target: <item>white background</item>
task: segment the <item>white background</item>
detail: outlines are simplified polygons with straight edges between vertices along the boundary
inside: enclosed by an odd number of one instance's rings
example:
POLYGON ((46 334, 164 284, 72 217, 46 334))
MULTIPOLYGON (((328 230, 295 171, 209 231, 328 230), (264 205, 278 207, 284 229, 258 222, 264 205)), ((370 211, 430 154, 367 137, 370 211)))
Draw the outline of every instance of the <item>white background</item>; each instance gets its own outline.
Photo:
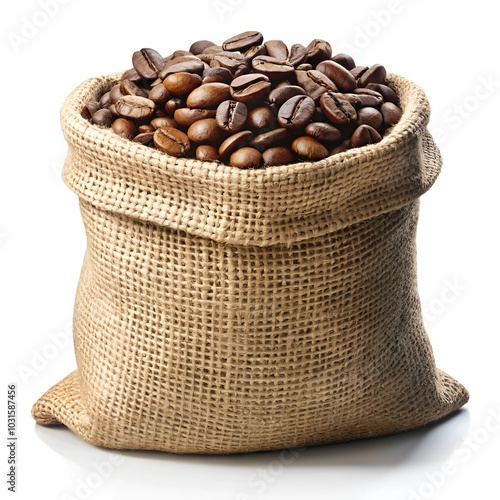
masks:
MULTIPOLYGON (((1 86, 2 158, 0 188, 0 324, 2 344, 2 415, 6 415, 6 383, 15 382, 18 387, 18 470, 17 499, 183 499, 228 500, 307 499, 378 500, 499 498, 498 461, 500 438, 500 408, 498 348, 499 277, 498 196, 500 180, 498 155, 500 82, 498 21, 493 2, 437 2, 433 0, 327 1, 290 2, 265 0, 147 1, 48 0, 50 16, 43 14, 43 0, 27 0, 2 3, 1 86), (437 425, 398 436, 313 448, 286 455, 277 452, 222 457, 173 455, 147 452, 113 452, 88 445, 64 428, 38 427, 30 417, 31 406, 42 393, 76 367, 69 335, 74 296, 86 242, 75 196, 62 182, 59 174, 67 150, 59 125, 59 109, 68 93, 86 78, 130 68, 132 51, 152 46, 165 55, 176 49, 187 49, 193 40, 209 38, 218 43, 248 28, 261 31, 267 39, 277 38, 306 45, 315 37, 330 40, 335 52, 348 51, 361 64, 383 63, 390 71, 404 75, 424 87, 432 106, 431 127, 444 157, 444 169, 436 184, 422 199, 418 239, 419 286, 428 330, 439 367, 453 375, 469 389, 472 398, 463 410, 437 425)), ((7 447, 0 453, 2 498, 6 498, 7 447)), ((5 439, 7 421, 0 417, 0 438, 5 439)))

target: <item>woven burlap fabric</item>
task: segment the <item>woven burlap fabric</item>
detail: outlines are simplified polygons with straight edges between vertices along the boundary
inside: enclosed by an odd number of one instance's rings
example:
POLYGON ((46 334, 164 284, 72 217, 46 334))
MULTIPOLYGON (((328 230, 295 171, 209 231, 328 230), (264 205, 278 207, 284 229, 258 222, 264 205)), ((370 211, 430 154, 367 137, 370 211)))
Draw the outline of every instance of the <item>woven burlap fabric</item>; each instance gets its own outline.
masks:
POLYGON ((422 319, 417 286, 415 238, 420 196, 433 184, 441 168, 441 157, 428 132, 429 104, 421 88, 400 76, 390 75, 389 81, 402 100, 403 118, 380 143, 339 154, 318 162, 249 170, 173 157, 116 136, 111 130, 92 126, 79 115, 84 105, 110 88, 119 74, 86 81, 71 94, 62 108, 62 127, 70 149, 63 173, 64 182, 78 195, 88 244, 76 297, 73 325, 77 370, 50 389, 33 407, 33 417, 41 424, 63 423, 90 443, 116 449, 151 449, 182 453, 228 453, 302 446, 389 434, 415 428, 440 419, 468 401, 467 390, 437 367, 422 319))

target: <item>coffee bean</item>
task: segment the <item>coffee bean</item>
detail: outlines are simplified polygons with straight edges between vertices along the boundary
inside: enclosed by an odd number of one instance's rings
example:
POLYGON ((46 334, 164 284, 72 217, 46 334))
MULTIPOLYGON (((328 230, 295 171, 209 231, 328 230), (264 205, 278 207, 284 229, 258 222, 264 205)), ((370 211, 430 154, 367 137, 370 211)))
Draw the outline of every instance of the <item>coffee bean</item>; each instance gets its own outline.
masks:
POLYGON ((229 52, 223 52, 218 54, 213 55, 210 59, 210 67, 221 67, 225 68, 229 70, 235 75, 241 67, 245 73, 249 67, 247 61, 242 54, 229 52))
POLYGON ((185 61, 174 64, 168 67, 163 69, 159 74, 159 78, 163 80, 169 75, 175 73, 182 72, 195 73, 201 75, 205 68, 205 64, 201 60, 197 59, 190 59, 185 61))
POLYGON ((356 111, 352 105, 345 99, 334 93, 329 92, 322 95, 319 101, 321 109, 330 122, 334 124, 346 124, 355 121, 357 116, 356 111))
POLYGON ((95 112, 99 110, 100 108, 99 102, 95 101, 91 101, 85 105, 82 111, 82 117, 90 121, 95 112))
POLYGON ((309 71, 296 70, 295 73, 296 79, 299 86, 304 89, 305 93, 315 101, 319 99, 321 95, 327 92, 328 90, 336 92, 337 89, 334 83, 322 73, 316 70, 307 70, 309 71))
POLYGON ((229 162, 230 162, 230 165, 240 168, 251 168, 260 166, 262 159, 262 154, 257 149, 250 147, 244 147, 237 150, 231 154, 229 162))
POLYGON ((315 109, 314 100, 308 96, 297 95, 289 99, 280 107, 277 118, 280 125, 285 128, 300 128, 305 126, 310 120, 314 113, 315 109))
POLYGON ((303 63, 296 66, 296 70, 304 71, 308 71, 314 69, 312 65, 308 63, 303 63))
POLYGON ((247 127, 260 130, 269 128, 273 127, 276 121, 276 117, 271 107, 266 105, 254 108, 248 112, 247 123, 247 127))
POLYGON ((133 82, 138 84, 142 82, 142 78, 133 67, 123 73, 122 76, 122 80, 127 79, 133 82))
POLYGON ((262 153, 262 157, 264 165, 269 166, 276 166, 289 164, 293 162, 295 157, 291 149, 284 147, 274 147, 267 149, 262 153))
POLYGON ((132 140, 137 133, 137 128, 131 120, 124 118, 116 118, 112 124, 112 131, 122 137, 132 140))
POLYGON ((148 124, 143 124, 138 127, 138 133, 143 134, 141 133, 154 132, 155 130, 155 129, 152 125, 148 124))
POLYGON ((264 45, 255 45, 246 50, 243 54, 244 57, 248 64, 251 65, 251 61, 256 57, 262 55, 268 55, 266 46, 264 45))
POLYGON ((251 146, 262 151, 285 141, 289 138, 289 131, 285 128, 278 128, 260 134, 255 137, 250 143, 251 146))
MULTIPOLYGON (((307 55, 307 48, 300 44, 295 44, 291 46, 289 53, 288 61, 292 66, 296 67, 306 61, 307 55)), ((312 69, 312 65, 311 67, 310 69, 312 69)))
POLYGON ((361 75, 358 80, 358 87, 366 87, 368 83, 373 83, 386 84, 386 71, 385 67, 379 64, 376 64, 372 66, 361 75))
POLYGON ((216 120, 219 127, 223 130, 232 133, 239 132, 243 127, 247 119, 248 111, 246 105, 240 102, 232 100, 228 100, 223 102, 218 106, 216 114, 216 120))
POLYGON ((133 142, 136 142, 146 146, 150 146, 150 145, 154 144, 154 132, 147 132, 143 133, 140 133, 133 138, 133 142))
MULTIPOLYGON (((371 89, 365 88, 358 88, 353 90, 353 94, 344 94, 344 97, 349 99, 353 96, 357 96, 356 97, 359 101, 359 107, 379 107, 383 102, 383 96, 379 93, 371 89)), ((357 107, 354 103, 353 107, 357 107)))
POLYGON ((308 62, 315 66, 319 63, 324 60, 330 59, 332 55, 332 49, 331 45, 327 41, 319 39, 315 39, 306 47, 308 59, 307 63, 308 62))
POLYGON ((121 92, 121 88, 120 84, 116 84, 111 88, 110 93, 110 104, 116 104, 117 101, 122 97, 123 97, 123 93, 121 92))
POLYGON ((189 52, 195 55, 201 54, 206 48, 211 47, 215 45, 213 42, 206 40, 201 40, 194 42, 190 47, 189 52))
POLYGON ((178 97, 174 97, 167 100, 164 106, 165 113, 169 116, 174 116, 175 111, 178 109, 185 107, 186 104, 184 100, 178 97))
POLYGON ((202 119, 209 118, 215 118, 216 114, 216 110, 210 109, 183 108, 180 108, 174 111, 174 118, 178 125, 185 127, 189 127, 195 122, 202 119))
POLYGON ((350 142, 349 140, 345 140, 330 150, 328 154, 333 155, 347 151, 350 147, 350 142))
POLYGON ((327 76, 341 92, 352 92, 357 86, 356 80, 349 70, 340 64, 332 60, 323 61, 316 66, 316 69, 327 76))
POLYGON ((190 141, 187 135, 183 132, 175 128, 169 127, 161 128, 155 131, 154 136, 154 143, 157 148, 170 155, 179 157, 184 155, 190 150, 190 141))
POLYGON ((186 102, 187 106, 191 108, 212 109, 216 109, 220 103, 226 100, 229 100, 231 96, 230 91, 230 86, 223 83, 207 83, 193 90, 188 96, 186 102))
POLYGON ((383 96, 383 100, 387 102, 391 102, 397 106, 399 106, 399 99, 393 89, 386 85, 377 83, 369 83, 365 88, 376 92, 383 96))
POLYGON ((375 129, 379 129, 382 125, 384 121, 384 119, 380 111, 375 108, 371 107, 365 107, 357 110, 357 118, 356 123, 359 125, 364 124, 369 125, 375 129))
POLYGON ((351 73, 355 78, 357 81, 368 69, 368 67, 366 66, 356 66, 350 70, 351 73))
POLYGON ((300 157, 309 160, 320 160, 327 157, 329 153, 325 146, 315 139, 309 136, 300 136, 293 141, 291 147, 294 152, 300 157))
POLYGON ((285 43, 281 40, 270 40, 263 43, 267 50, 267 55, 280 60, 286 61, 288 57, 288 48, 285 43))
POLYGON ((353 70, 356 66, 354 59, 350 56, 350 55, 342 53, 340 53, 333 56, 331 60, 341 65, 348 70, 353 70))
POLYGON ((253 138, 252 132, 248 130, 244 130, 232 135, 223 141, 219 147, 218 152, 220 157, 223 158, 228 157, 235 151, 239 148, 249 143, 253 138))
POLYGON ((165 88, 163 84, 158 84, 151 88, 149 92, 147 97, 154 102, 157 106, 162 105, 169 99, 170 95, 168 91, 165 88))
POLYGON ((372 127, 368 125, 360 125, 354 132, 350 140, 350 147, 354 148, 361 147, 366 145, 381 142, 382 138, 378 132, 372 127))
POLYGON ((207 83, 211 83, 216 82, 229 84, 232 82, 233 78, 231 71, 226 68, 218 67, 214 67, 212 68, 208 68, 203 71, 202 79, 202 84, 207 83))
POLYGON ((321 122, 310 122, 305 128, 305 133, 309 136, 323 142, 334 142, 338 141, 342 138, 342 134, 339 129, 332 125, 327 123, 321 122))
POLYGON ((236 78, 232 81, 230 88, 230 92, 233 99, 245 103, 249 103, 261 101, 261 102, 267 99, 271 85, 267 76, 260 73, 255 73, 253 74, 243 75, 236 78))
POLYGON ((92 116, 92 123, 99 126, 110 127, 113 121, 113 115, 109 109, 103 108, 105 109, 100 109, 95 111, 92 116))
POLYGON ((263 35, 256 31, 246 31, 230 38, 223 42, 222 46, 224 51, 239 51, 241 52, 246 50, 252 46, 262 44, 263 40, 263 35))
POLYGON ((161 128, 169 127, 178 128, 179 125, 175 119, 170 117, 157 117, 153 119, 152 119, 150 123, 154 130, 161 128))
POLYGON ((282 80, 293 74, 294 68, 289 62, 268 56, 257 56, 252 61, 252 66, 255 71, 266 75, 271 79, 278 80, 282 80))
POLYGON ((203 161, 217 161, 219 157, 218 153, 217 148, 211 145, 201 145, 196 148, 195 155, 196 159, 203 161))
POLYGON ((110 104, 111 105, 110 97, 110 93, 109 91, 105 93, 104 93, 100 99, 99 100, 99 106, 101 109, 104 108, 109 108, 110 104))
POLYGON ((290 98, 299 95, 305 95, 305 90, 299 86, 286 84, 282 86, 278 86, 270 92, 268 99, 269 103, 277 109, 286 101, 290 98))
POLYGON ((120 90, 123 95, 133 95, 143 97, 148 97, 148 93, 140 87, 135 83, 128 79, 122 79, 120 83, 120 90))
POLYGON ((219 53, 225 50, 223 48, 221 45, 212 45, 214 46, 210 46, 204 49, 201 54, 198 54, 198 56, 200 56, 204 54, 212 54, 219 53))
POLYGON ((153 80, 157 78, 160 71, 164 68, 165 64, 162 56, 155 50, 148 48, 144 48, 139 51, 134 52, 132 59, 132 63, 134 68, 141 77, 147 80, 153 80))
POLYGON ((143 120, 149 118, 154 114, 156 107, 154 102, 146 98, 142 97, 129 95, 121 97, 115 104, 117 112, 123 117, 135 120, 143 120))
POLYGON ((381 111, 383 118, 384 124, 389 127, 397 124, 400 119, 402 115, 402 110, 392 102, 385 102, 381 107, 381 111))
POLYGON ((186 96, 202 84, 202 77, 195 73, 179 72, 168 75, 163 82, 163 85, 168 92, 173 96, 186 96))
POLYGON ((187 135, 190 141, 200 144, 214 144, 220 141, 222 137, 222 132, 217 123, 216 118, 205 118, 195 122, 188 128, 187 135))

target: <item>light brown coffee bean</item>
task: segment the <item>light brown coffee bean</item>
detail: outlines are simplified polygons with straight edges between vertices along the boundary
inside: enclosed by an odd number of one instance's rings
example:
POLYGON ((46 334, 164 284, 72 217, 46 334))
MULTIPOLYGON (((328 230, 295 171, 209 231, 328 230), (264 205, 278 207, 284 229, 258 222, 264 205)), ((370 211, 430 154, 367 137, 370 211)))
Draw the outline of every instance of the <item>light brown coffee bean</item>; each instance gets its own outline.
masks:
POLYGON ((260 130, 274 127, 276 121, 276 117, 271 107, 267 105, 254 108, 250 111, 248 113, 246 125, 250 128, 260 130))
POLYGON ((350 147, 354 148, 361 147, 366 145, 373 144, 380 142, 382 138, 378 132, 372 127, 368 125, 360 125, 354 132, 350 140, 350 147))
POLYGON ((216 114, 216 110, 210 109, 180 108, 174 111, 174 119, 180 126, 187 127, 191 126, 195 122, 202 119, 209 118, 215 118, 216 114))
POLYGON ((281 40, 269 40, 264 43, 264 45, 267 50, 267 55, 280 60, 286 61, 288 57, 288 48, 285 43, 281 40))
POLYGON ((326 147, 322 145, 319 141, 309 136, 300 136, 293 141, 291 147, 294 152, 300 157, 309 160, 320 160, 327 157, 329 153, 326 147))
POLYGON ((269 166, 276 166, 289 164, 293 162, 295 158, 295 156, 292 150, 286 147, 272 147, 267 149, 262 153, 262 157, 264 165, 269 166))
POLYGON ((381 107, 381 111, 385 125, 389 127, 394 125, 398 123, 402 115, 402 110, 392 102, 385 102, 381 107))
POLYGON ((252 168, 260 166, 262 159, 262 154, 257 149, 250 147, 242 147, 231 154, 229 162, 230 162, 230 165, 240 168, 252 168))
POLYGON ((221 141, 222 137, 222 132, 217 123, 216 118, 206 118, 195 122, 188 128, 187 135, 190 141, 200 144, 214 144, 221 141))
POLYGON ((220 146, 218 150, 219 156, 223 158, 229 157, 234 151, 243 146, 249 143, 253 138, 252 132, 248 130, 244 130, 232 135, 223 141, 220 146))
POLYGON ((196 148, 195 155, 196 159, 203 161, 217 161, 219 158, 217 148, 211 145, 201 145, 196 148))
POLYGON ((186 96, 202 84, 202 77, 195 73, 179 72, 168 75, 163 82, 163 85, 168 92, 173 96, 186 96))
POLYGON ((165 116, 163 117, 157 117, 151 120, 150 124, 154 129, 155 130, 161 128, 170 127, 177 128, 180 126, 179 125, 174 118, 165 116))
POLYGON ((186 102, 187 106, 191 108, 208 109, 216 109, 220 103, 231 98, 230 89, 229 85, 222 83, 214 82, 216 83, 210 83, 204 84, 192 91, 188 96, 186 102))
POLYGON ((332 60, 326 60, 328 61, 323 61, 316 66, 316 69, 327 76, 341 92, 351 92, 358 86, 355 78, 350 71, 340 64, 332 60))
POLYGON ((357 118, 356 123, 359 125, 364 124, 369 125, 375 129, 379 129, 382 125, 384 121, 384 119, 381 112, 375 108, 371 107, 365 107, 357 110, 357 118))
POLYGON ((137 133, 137 128, 131 120, 124 118, 118 118, 113 121, 112 126, 112 130, 117 134, 122 137, 132 140, 137 133))
POLYGON ((151 88, 148 94, 148 98, 153 101, 157 105, 162 105, 171 97, 169 93, 165 88, 163 84, 158 84, 151 88))
POLYGON ((133 95, 143 97, 148 97, 148 93, 144 89, 140 88, 137 84, 128 79, 122 79, 120 83, 120 90, 123 95, 133 95))
POLYGON ((154 132, 147 132, 143 133, 139 133, 132 139, 134 143, 135 142, 139 143, 146 146, 150 146, 154 144, 154 132))
POLYGON ((142 97, 129 95, 121 97, 115 104, 116 109, 120 116, 134 120, 143 120, 149 118, 154 114, 156 107, 154 102, 146 98, 142 97))
POLYGON ((99 126, 110 127, 113 121, 113 116, 110 110, 105 108, 104 109, 100 109, 94 112, 92 116, 92 123, 99 126))
POLYGON ((190 150, 190 141, 187 135, 183 132, 175 128, 165 127, 166 128, 161 128, 155 131, 154 136, 154 143, 157 148, 170 155, 179 157, 184 155, 190 150))

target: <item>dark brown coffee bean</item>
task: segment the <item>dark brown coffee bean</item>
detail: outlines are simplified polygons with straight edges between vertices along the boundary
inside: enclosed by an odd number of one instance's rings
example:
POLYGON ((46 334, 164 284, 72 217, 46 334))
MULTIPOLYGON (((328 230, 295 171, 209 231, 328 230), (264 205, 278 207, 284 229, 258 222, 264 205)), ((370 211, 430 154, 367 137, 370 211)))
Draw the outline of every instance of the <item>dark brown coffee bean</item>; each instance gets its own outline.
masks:
POLYGON ((339 129, 332 125, 327 123, 321 122, 310 122, 305 128, 305 133, 309 136, 323 142, 334 142, 338 141, 342 138, 342 134, 339 129))
POLYGON ((150 146, 154 144, 154 132, 146 132, 144 133, 140 133, 133 138, 133 142, 136 142, 146 146, 150 146))
POLYGON ((238 51, 242 52, 246 50, 252 46, 262 44, 263 40, 263 35, 256 31, 246 31, 230 38, 224 41, 222 45, 224 51, 238 51))
POLYGON ((355 78, 357 81, 369 68, 366 66, 357 66, 350 70, 351 73, 355 78))
POLYGON ((225 68, 229 70, 234 74, 241 68, 247 73, 249 66, 247 61, 242 54, 233 52, 223 52, 218 54, 213 55, 210 59, 209 67, 221 67, 225 68))
POLYGON ((215 45, 213 42, 206 40, 200 40, 195 42, 190 46, 189 51, 191 53, 195 55, 201 54, 206 48, 211 47, 215 45))
POLYGON ((109 91, 102 95, 102 96, 99 100, 99 106, 101 109, 104 108, 109 108, 110 104, 111 105, 110 97, 110 93, 109 91))
POLYGON ((231 133, 235 133, 240 131, 246 123, 248 112, 246 105, 240 102, 233 100, 228 100, 223 102, 218 106, 215 118, 219 127, 223 130, 231 133))
POLYGON ((321 95, 327 92, 328 90, 336 92, 338 91, 334 83, 322 73, 316 70, 312 70, 306 71, 296 70, 295 73, 298 85, 304 89, 305 93, 315 101, 319 99, 321 95))
POLYGON ((354 59, 349 55, 343 53, 339 53, 332 57, 332 61, 333 61, 341 65, 348 70, 353 70, 356 66, 354 59))
POLYGON ((319 100, 320 106, 324 114, 331 123, 336 124, 347 124, 355 121, 357 117, 356 111, 354 108, 346 99, 338 96, 342 95, 329 92, 322 95, 319 100))
POLYGON ((302 63, 296 67, 296 70, 301 71, 308 71, 314 69, 312 65, 308 63, 302 63))
POLYGON ((382 138, 378 132, 372 127, 368 125, 359 125, 354 132, 350 140, 350 147, 354 148, 361 147, 366 145, 381 142, 382 138))
POLYGON ((288 48, 285 43, 281 40, 269 40, 264 43, 265 48, 266 47, 268 56, 285 61, 288 57, 288 48))
POLYGON ((263 55, 268 55, 266 46, 264 45, 255 45, 246 50, 243 55, 248 64, 251 65, 251 62, 255 57, 263 55))
POLYGON ((196 159, 203 161, 217 161, 219 158, 217 148, 211 145, 201 145, 196 148, 195 155, 196 159))
POLYGON ((182 108, 186 106, 185 100, 178 97, 174 97, 167 100, 164 106, 164 109, 167 115, 173 117, 176 110, 182 108))
MULTIPOLYGON (((378 108, 383 102, 383 96, 379 93, 373 90, 366 88, 358 88, 353 90, 353 94, 344 94, 344 97, 348 99, 351 103, 350 99, 353 97, 359 100, 359 107, 374 107, 378 108)), ((354 108, 358 105, 353 104, 354 108)))
POLYGON ((398 123, 402 115, 402 110, 392 102, 385 102, 381 107, 381 111, 385 125, 389 127, 394 125, 398 123))
POLYGON ((121 97, 115 104, 117 112, 123 117, 135 120, 143 120, 149 118, 154 114, 156 107, 155 103, 147 98, 129 95, 121 97))
POLYGON ((110 93, 110 104, 116 104, 116 103, 123 95, 120 88, 120 84, 116 84, 111 88, 110 93))
POLYGON ((358 87, 366 87, 367 84, 372 83, 386 84, 386 75, 387 75, 385 67, 379 64, 376 64, 372 66, 361 75, 358 80, 358 87))
POLYGON ((170 97, 169 93, 161 83, 153 87, 152 87, 148 94, 148 98, 158 105, 163 105, 170 97))
POLYGON ((277 118, 280 125, 285 128, 302 128, 309 122, 313 115, 315 110, 315 105, 314 100, 308 96, 297 95, 289 99, 280 107, 277 118))
POLYGON ((179 125, 175 119, 170 117, 165 116, 163 117, 157 117, 151 120, 150 124, 154 129, 155 130, 161 128, 170 127, 177 128, 180 126, 179 125))
POLYGON ((249 143, 253 138, 252 132, 248 130, 244 130, 232 135, 223 141, 220 146, 218 150, 219 156, 223 158, 229 157, 234 151, 243 146, 249 143))
POLYGON ((183 132, 175 128, 164 127, 156 130, 154 134, 154 143, 157 148, 166 153, 173 156, 184 156, 189 150, 191 146, 188 136, 183 132))
POLYGON ((83 109, 81 114, 84 119, 90 120, 95 112, 99 110, 100 108, 99 102, 95 101, 91 101, 85 105, 83 109))
POLYGON ((117 112, 115 104, 110 104, 109 108, 108 108, 115 118, 116 117, 120 117, 119 113, 117 112))
POLYGON ((243 103, 262 102, 267 99, 271 85, 267 76, 259 73, 255 73, 251 74, 243 75, 234 79, 231 84, 230 91, 232 98, 243 103))
MULTIPOLYGON (((306 61, 307 55, 307 48, 300 44, 295 44, 291 46, 289 53, 288 61, 292 66, 296 67, 306 61)), ((312 67, 308 69, 312 69, 312 67)))
POLYGON ((327 76, 341 92, 352 92, 357 86, 356 80, 352 74, 342 65, 332 60, 323 61, 316 66, 316 69, 327 76))
POLYGON ((148 92, 141 88, 135 83, 128 79, 123 79, 120 83, 120 90, 123 95, 133 95, 143 97, 148 97, 148 92))
POLYGON ((206 118, 195 122, 190 126, 187 132, 188 138, 193 142, 200 144, 213 144, 219 142, 222 138, 222 132, 217 123, 216 118, 206 118))
POLYGON ((268 56, 257 56, 252 61, 252 66, 255 71, 266 75, 271 79, 278 80, 282 80, 293 74, 294 68, 289 62, 268 56))
POLYGON ((237 150, 231 154, 229 162, 232 166, 240 168, 254 168, 260 166, 262 159, 262 154, 257 149, 250 147, 244 147, 237 150))
POLYGON ((105 108, 104 109, 100 109, 94 112, 92 116, 92 122, 96 125, 107 127, 110 127, 113 121, 113 116, 110 110, 105 108))
POLYGON ((357 111, 357 118, 356 123, 359 125, 364 124, 369 125, 375 129, 379 129, 382 125, 384 120, 382 115, 380 111, 375 108, 371 107, 363 107, 357 111))
MULTIPOLYGON (((170 74, 170 70, 173 66, 177 66, 184 63, 190 64, 195 63, 199 63, 201 58, 190 53, 186 53, 182 55, 175 55, 173 54, 169 58, 169 60, 165 62, 165 67, 159 75, 163 82, 162 73, 170 74)), ((192 73, 194 71, 180 70, 185 71, 192 73)), ((204 68, 207 65, 203 64, 204 68)))
MULTIPOLYGON (((223 47, 220 45, 214 45, 206 48, 202 51, 202 54, 213 54, 222 52, 223 51, 224 51, 223 47)), ((202 55, 200 54, 196 54, 199 56, 202 55)))
POLYGON ((277 145, 286 141, 289 137, 289 131, 284 128, 279 128, 266 132, 262 133, 256 136, 250 143, 251 146, 262 151, 271 147, 277 145))
POLYGON ((314 66, 324 60, 330 59, 332 55, 332 49, 331 45, 327 41, 319 39, 314 39, 306 48, 307 50, 308 62, 314 66))
POLYGON ((177 63, 165 68, 159 73, 159 77, 163 80, 169 75, 175 73, 182 72, 195 73, 201 75, 206 67, 204 63, 197 58, 193 58, 182 62, 177 63))
POLYGON ((121 78, 123 79, 127 79, 137 84, 141 83, 143 79, 142 78, 133 67, 123 73, 121 78))
POLYGON ((300 157, 309 160, 320 160, 327 157, 329 153, 326 147, 322 145, 319 141, 309 136, 300 136, 293 141, 291 147, 294 152, 300 157))
POLYGON ((399 99, 397 95, 392 88, 386 85, 375 83, 369 83, 365 88, 376 92, 382 94, 383 100, 387 102, 391 102, 397 106, 399 106, 399 99))
POLYGON ((212 83, 216 82, 230 84, 233 79, 233 75, 232 75, 231 71, 226 68, 218 67, 208 68, 203 71, 202 80, 202 84, 207 83, 212 83))
POLYGON ((247 127, 260 130, 274 127, 276 121, 276 117, 271 107, 266 105, 262 106, 259 106, 255 108, 248 112, 247 123, 247 127))
POLYGON ((141 133, 154 132, 155 130, 155 129, 152 125, 148 124, 143 124, 138 127, 138 133, 143 134, 141 133))
POLYGON ((273 166, 286 165, 294 162, 295 156, 291 149, 284 147, 274 147, 267 149, 262 153, 262 157, 264 165, 269 166, 273 166))
POLYGON ((132 140, 137 133, 137 128, 131 120, 124 118, 118 118, 113 121, 112 126, 112 131, 119 135, 127 139, 132 140))
POLYGON ((165 89, 173 96, 186 96, 202 84, 202 77, 196 73, 181 72, 168 75, 163 82, 165 89))
POLYGON ((187 106, 191 108, 210 109, 216 109, 220 103, 231 98, 230 87, 228 84, 220 83, 210 83, 204 84, 192 91, 188 96, 186 102, 187 106))
POLYGON ((144 48, 139 51, 134 52, 132 59, 132 63, 134 68, 141 77, 147 80, 153 80, 158 78, 158 73, 164 68, 165 64, 162 56, 158 52, 153 49, 148 48, 144 48))
POLYGON ((195 122, 202 119, 209 118, 215 118, 216 114, 216 110, 210 109, 180 108, 174 111, 174 118, 178 125, 186 127, 190 126, 195 122))
POLYGON ((268 99, 269 103, 277 109, 286 101, 292 97, 299 95, 305 95, 305 91, 302 87, 293 85, 286 84, 282 86, 278 86, 270 92, 268 99))

